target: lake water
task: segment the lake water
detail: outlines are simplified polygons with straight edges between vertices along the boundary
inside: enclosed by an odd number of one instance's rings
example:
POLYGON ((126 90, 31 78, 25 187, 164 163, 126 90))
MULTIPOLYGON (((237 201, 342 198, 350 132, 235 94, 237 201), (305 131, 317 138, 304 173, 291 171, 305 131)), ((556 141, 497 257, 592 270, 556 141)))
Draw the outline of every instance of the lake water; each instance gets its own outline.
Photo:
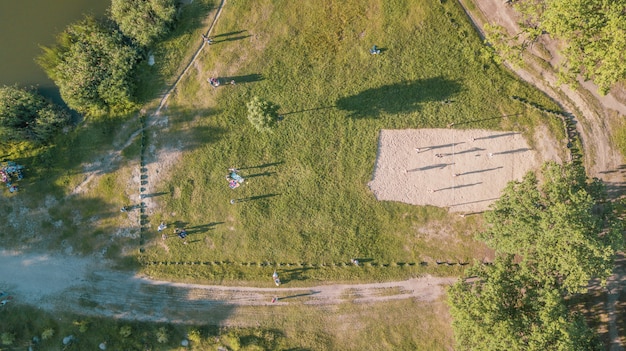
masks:
POLYGON ((54 43, 56 36, 70 24, 82 19, 84 14, 89 14, 99 17, 104 16, 106 9, 110 6, 111 0, 22 0, 16 1, 0 0, 0 85, 38 86, 40 91, 45 95, 58 101, 58 92, 52 81, 48 79, 44 71, 33 60, 42 53, 40 45, 50 46, 54 43))

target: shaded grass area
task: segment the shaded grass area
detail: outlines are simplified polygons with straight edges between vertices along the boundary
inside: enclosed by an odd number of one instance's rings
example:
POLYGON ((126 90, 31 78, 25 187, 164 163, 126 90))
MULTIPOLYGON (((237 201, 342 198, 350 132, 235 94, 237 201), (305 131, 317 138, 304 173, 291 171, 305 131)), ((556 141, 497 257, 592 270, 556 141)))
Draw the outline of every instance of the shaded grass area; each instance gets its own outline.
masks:
MULTIPOLYGON (((418 262, 425 259, 483 258, 486 250, 471 238, 481 226, 481 220, 461 221, 443 209, 376 201, 368 188, 376 159, 378 134, 381 129, 434 128, 458 123, 463 128, 509 129, 530 133, 538 123, 559 123, 509 97, 518 96, 556 110, 556 104, 480 54, 482 44, 457 3, 429 1, 417 5, 402 1, 347 1, 339 8, 332 1, 298 4, 285 1, 234 2, 224 11, 214 34, 246 32, 250 37, 217 43, 204 53, 195 73, 182 83, 170 106, 179 114, 170 114, 168 137, 193 143, 160 191, 169 193, 158 198, 163 210, 152 217, 154 227, 162 220, 194 227, 219 222, 211 229, 191 235, 189 246, 171 240, 149 248, 143 258, 148 261, 186 261, 201 260, 241 262, 345 262, 354 257, 370 257, 380 262, 418 262), (284 118, 272 133, 260 134, 247 122, 245 105, 255 94, 280 105, 284 118), (260 78, 214 89, 205 82, 210 76, 260 78), (229 167, 239 167, 246 182, 234 191, 228 188, 225 178, 229 167), (374 44, 383 49, 382 55, 370 55, 368 50, 374 44), (451 223, 447 226, 436 226, 432 223, 451 223)), ((206 265, 206 278, 221 274, 253 279, 238 269, 226 273, 206 265)), ((175 275, 175 267, 149 267, 152 274, 175 275)))

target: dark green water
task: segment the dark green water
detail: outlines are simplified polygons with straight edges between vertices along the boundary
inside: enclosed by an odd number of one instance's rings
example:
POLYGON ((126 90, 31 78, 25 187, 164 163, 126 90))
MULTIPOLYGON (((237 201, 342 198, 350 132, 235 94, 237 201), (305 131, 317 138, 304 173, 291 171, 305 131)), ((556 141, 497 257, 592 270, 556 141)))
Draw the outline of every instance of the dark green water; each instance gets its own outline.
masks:
POLYGON ((33 60, 41 53, 40 45, 48 46, 53 44, 58 33, 62 32, 67 25, 83 18, 84 13, 100 17, 104 16, 106 10, 110 5, 110 0, 0 0, 0 85, 38 86, 40 91, 45 95, 57 100, 58 92, 52 81, 48 79, 45 73, 33 60))

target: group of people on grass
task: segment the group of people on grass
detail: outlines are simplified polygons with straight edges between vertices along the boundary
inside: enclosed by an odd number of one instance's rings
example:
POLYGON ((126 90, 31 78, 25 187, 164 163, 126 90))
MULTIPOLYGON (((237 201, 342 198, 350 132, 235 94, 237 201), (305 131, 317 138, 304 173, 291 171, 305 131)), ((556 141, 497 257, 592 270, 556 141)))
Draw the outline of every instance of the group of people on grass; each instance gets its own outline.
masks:
POLYGON ((11 193, 16 192, 18 189, 17 185, 13 182, 18 181, 23 179, 23 175, 22 171, 24 167, 11 161, 9 161, 2 164, 0 168, 0 181, 5 183, 11 193))
POLYGON ((239 170, 235 168, 231 168, 229 169, 229 173, 226 177, 226 181, 227 180, 231 189, 234 189, 238 187, 242 184, 244 183, 245 179, 241 176, 238 174, 239 170))

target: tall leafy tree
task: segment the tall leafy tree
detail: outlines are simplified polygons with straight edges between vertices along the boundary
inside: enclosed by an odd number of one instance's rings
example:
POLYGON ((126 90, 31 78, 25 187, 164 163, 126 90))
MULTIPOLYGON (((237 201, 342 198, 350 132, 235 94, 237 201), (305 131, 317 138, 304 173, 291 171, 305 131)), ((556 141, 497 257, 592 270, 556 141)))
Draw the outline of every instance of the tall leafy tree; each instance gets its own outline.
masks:
POLYGON ((133 98, 134 88, 132 72, 138 59, 138 54, 135 48, 125 43, 123 35, 113 27, 110 23, 96 20, 92 17, 87 16, 84 20, 71 25, 58 37, 56 46, 49 48, 44 48, 44 54, 37 59, 39 63, 59 88, 62 97, 69 107, 84 114, 95 115, 105 113, 109 111, 127 111, 134 108, 133 98))
POLYGON ((52 138, 59 129, 68 124, 71 117, 69 111, 51 102, 33 90, 25 89, 14 86, 5 86, 0 88, 0 137, 2 141, 25 141, 44 142, 52 138))
POLYGON ((521 182, 511 182, 505 189, 502 196, 485 216, 490 228, 479 236, 491 247, 499 253, 520 255, 524 266, 545 283, 572 292, 584 291, 590 279, 595 278, 606 279, 611 274, 615 252, 623 247, 622 224, 615 215, 611 203, 606 201, 606 192, 604 186, 597 180, 588 183, 582 167, 573 164, 561 165, 551 162, 544 165, 542 173, 542 183, 538 181, 534 173, 528 173, 521 182))
POLYGON ((125 35, 134 40, 140 45, 144 46, 148 46, 168 32, 174 20, 176 12, 175 0, 112 0, 111 11, 111 17, 118 25, 120 29, 125 35))
POLYGON ((498 256, 493 266, 475 266, 469 272, 471 279, 458 281, 448 289, 448 297, 458 350, 487 351, 501 350, 512 351, 520 350, 529 351, 559 350, 566 351, 583 351, 602 350, 594 334, 585 323, 582 316, 569 312, 560 290, 542 284, 521 267, 513 263, 513 255, 498 256))
POLYGON ((592 79, 598 86, 602 93, 606 93, 612 85, 626 78, 626 44, 626 0, 516 0, 514 5, 524 16, 523 25, 530 41, 534 40, 541 35, 547 34, 563 43, 561 68, 564 77, 570 80, 580 73, 587 80, 592 79))

